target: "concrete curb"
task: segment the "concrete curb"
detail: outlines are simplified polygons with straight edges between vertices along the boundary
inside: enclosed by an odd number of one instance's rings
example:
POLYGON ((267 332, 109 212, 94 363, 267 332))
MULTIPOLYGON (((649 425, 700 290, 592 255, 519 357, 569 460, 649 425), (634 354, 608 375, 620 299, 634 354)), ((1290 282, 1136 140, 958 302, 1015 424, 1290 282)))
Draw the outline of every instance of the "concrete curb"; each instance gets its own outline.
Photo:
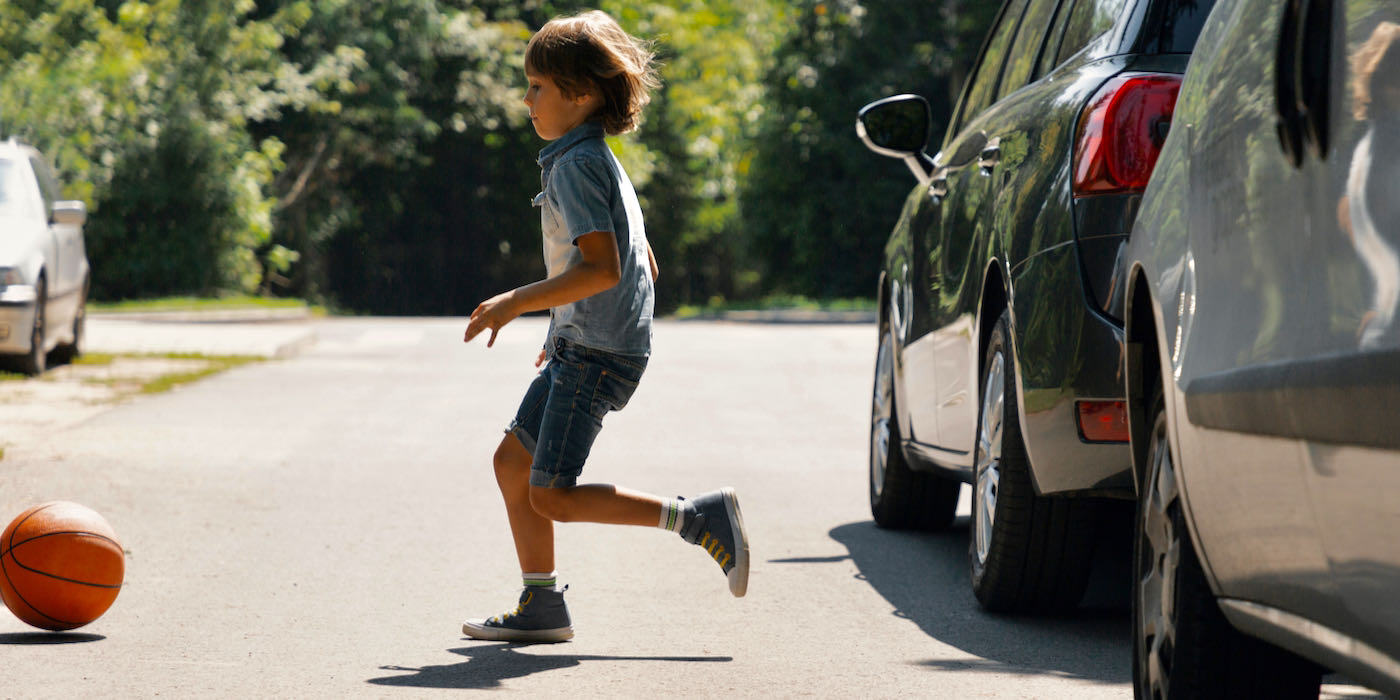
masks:
POLYGON ((94 319, 157 322, 192 323, 239 323, 293 321, 307 320, 313 317, 312 310, 303 306, 298 308, 260 308, 181 311, 123 312, 89 312, 89 318, 94 319))
POLYGON ((297 354, 317 340, 310 313, 291 314, 286 312, 303 310, 263 310, 257 314, 228 312, 115 314, 91 314, 86 322, 84 348, 86 352, 118 354, 193 354, 213 356, 250 356, 270 358, 287 358, 297 354))
POLYGON ((705 313, 694 316, 671 319, 682 322, 703 321, 717 321, 739 323, 772 324, 873 324, 878 320, 876 311, 831 311, 809 310, 775 310, 733 311, 705 313))

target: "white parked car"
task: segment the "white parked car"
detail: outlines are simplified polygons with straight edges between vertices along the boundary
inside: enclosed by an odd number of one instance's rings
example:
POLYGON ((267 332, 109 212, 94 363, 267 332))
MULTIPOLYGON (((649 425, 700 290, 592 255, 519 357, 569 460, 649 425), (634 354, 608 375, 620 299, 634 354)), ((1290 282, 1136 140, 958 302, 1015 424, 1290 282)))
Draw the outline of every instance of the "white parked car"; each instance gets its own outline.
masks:
POLYGON ((86 207, 82 201, 61 201, 59 188, 51 170, 37 150, 12 139, 0 144, 0 359, 6 360, 28 375, 40 375, 46 367, 48 353, 54 353, 58 359, 70 359, 80 353, 90 272, 83 235, 86 207))

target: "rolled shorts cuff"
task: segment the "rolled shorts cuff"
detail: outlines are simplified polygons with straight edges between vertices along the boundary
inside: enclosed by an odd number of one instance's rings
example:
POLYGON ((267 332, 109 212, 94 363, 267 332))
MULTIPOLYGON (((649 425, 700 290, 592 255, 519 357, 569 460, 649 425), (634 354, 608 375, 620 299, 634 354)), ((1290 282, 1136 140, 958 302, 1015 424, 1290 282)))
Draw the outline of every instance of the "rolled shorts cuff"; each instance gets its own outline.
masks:
POLYGON ((529 482, 531 486, 546 488, 569 488, 576 485, 581 472, 561 473, 548 471, 532 467, 529 482))
POLYGON ((516 421, 512 421, 510 425, 506 428, 504 432, 515 436, 532 456, 536 450, 536 441, 533 435, 516 421))

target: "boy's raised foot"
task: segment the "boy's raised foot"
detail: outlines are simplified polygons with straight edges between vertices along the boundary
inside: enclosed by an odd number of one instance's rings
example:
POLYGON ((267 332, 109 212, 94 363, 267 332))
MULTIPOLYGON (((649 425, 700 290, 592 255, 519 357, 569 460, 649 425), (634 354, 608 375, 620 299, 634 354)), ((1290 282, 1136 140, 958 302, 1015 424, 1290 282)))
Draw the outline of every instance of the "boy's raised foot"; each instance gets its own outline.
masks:
POLYGON ((574 635, 569 614, 563 599, 564 590, 527 586, 521 595, 517 609, 485 620, 467 620, 462 627, 463 634, 476 639, 499 641, 541 643, 562 642, 571 639, 574 635))
POLYGON ((746 593, 749 571, 749 546, 736 495, 732 488, 726 487, 721 490, 704 494, 690 501, 696 512, 686 524, 680 535, 687 541, 700 546, 719 564, 727 577, 730 591, 735 597, 742 597, 746 593))

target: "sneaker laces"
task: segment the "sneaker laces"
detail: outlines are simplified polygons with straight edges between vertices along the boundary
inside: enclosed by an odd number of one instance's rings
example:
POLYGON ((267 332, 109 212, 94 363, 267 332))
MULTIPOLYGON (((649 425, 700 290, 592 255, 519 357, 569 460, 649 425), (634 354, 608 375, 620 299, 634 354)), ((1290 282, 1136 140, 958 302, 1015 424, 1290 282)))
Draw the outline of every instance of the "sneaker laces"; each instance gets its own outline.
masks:
POLYGON ((533 599, 533 592, 525 591, 515 609, 490 618, 487 622, 489 624, 503 625, 509 620, 522 614, 525 608, 533 599))
MULTIPOLYGON (((487 624, 499 625, 503 625, 512 618, 520 616, 524 613, 526 606, 530 605, 533 601, 535 592, 527 589, 522 594, 518 604, 515 609, 493 617, 487 620, 487 624)), ((558 590, 560 594, 568 590, 568 586, 566 584, 562 590, 558 590)))

